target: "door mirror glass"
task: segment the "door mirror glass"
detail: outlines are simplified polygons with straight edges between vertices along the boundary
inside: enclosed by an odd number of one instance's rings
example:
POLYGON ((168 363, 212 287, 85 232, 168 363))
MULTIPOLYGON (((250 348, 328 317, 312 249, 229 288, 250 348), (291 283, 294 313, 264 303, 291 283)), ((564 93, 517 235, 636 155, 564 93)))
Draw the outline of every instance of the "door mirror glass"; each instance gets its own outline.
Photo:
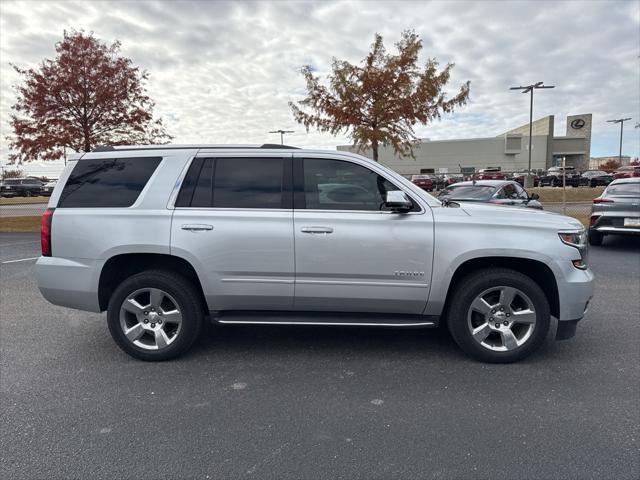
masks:
POLYGON ((385 207, 395 212, 409 212, 412 208, 412 204, 410 200, 404 192, 399 190, 394 190, 386 192, 385 207))

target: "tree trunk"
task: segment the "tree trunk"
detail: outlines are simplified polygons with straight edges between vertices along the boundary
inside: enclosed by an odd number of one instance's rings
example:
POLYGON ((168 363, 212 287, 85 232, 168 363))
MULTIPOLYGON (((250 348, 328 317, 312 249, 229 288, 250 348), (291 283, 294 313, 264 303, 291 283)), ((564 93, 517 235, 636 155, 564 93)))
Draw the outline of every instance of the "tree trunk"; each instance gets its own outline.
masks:
POLYGON ((83 129, 84 131, 84 148, 85 152, 90 152, 91 150, 90 136, 90 132, 88 126, 85 125, 83 129))
POLYGON ((372 140, 372 146, 371 144, 373 160, 376 162, 378 162, 378 141, 376 140, 372 140))

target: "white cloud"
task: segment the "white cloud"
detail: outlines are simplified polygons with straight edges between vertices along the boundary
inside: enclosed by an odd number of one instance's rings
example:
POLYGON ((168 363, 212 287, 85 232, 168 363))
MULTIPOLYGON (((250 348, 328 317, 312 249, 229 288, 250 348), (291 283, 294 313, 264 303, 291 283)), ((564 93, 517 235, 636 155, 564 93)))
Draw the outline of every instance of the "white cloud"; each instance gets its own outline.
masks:
POLYGON ((635 117, 625 132, 625 154, 639 155, 640 131, 632 126, 640 120, 640 10, 637 2, 388 2, 177 2, 3 2, 0 12, 0 118, 1 134, 0 153, 6 161, 9 112, 15 100, 11 86, 19 80, 8 63, 29 67, 54 54, 54 45, 66 28, 92 31, 105 42, 122 41, 122 53, 151 73, 147 88, 176 143, 249 143, 278 142, 278 136, 266 132, 279 128, 296 130, 286 141, 299 146, 332 148, 349 140, 309 131, 295 124, 286 102, 302 98, 305 84, 298 71, 303 64, 312 64, 322 76, 329 71, 332 56, 354 62, 364 58, 376 31, 382 34, 390 51, 403 29, 414 28, 424 41, 423 59, 435 56, 441 63, 456 62, 451 82, 452 93, 465 80, 471 80, 471 102, 437 123, 416 129, 417 136, 435 139, 492 136, 528 121, 528 97, 508 90, 509 86, 543 80, 557 89, 538 93, 535 99, 535 117, 555 114, 557 133, 562 134, 566 114, 594 113, 592 155, 617 153, 618 129, 605 120, 622 116, 635 117))

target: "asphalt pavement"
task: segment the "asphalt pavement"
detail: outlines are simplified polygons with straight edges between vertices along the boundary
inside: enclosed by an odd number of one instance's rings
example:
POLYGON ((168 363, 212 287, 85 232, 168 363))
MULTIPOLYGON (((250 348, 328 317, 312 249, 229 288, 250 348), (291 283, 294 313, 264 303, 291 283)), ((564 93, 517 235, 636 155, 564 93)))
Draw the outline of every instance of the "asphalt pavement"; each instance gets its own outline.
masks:
POLYGON ((636 479, 640 477, 640 238, 607 238, 604 247, 591 248, 591 265, 597 277, 596 296, 574 339, 558 343, 549 338, 541 351, 518 365, 489 365, 467 360, 444 331, 290 327, 220 327, 206 332, 189 355, 167 363, 146 363, 133 360, 118 349, 108 334, 104 316, 49 305, 36 289, 31 258, 39 254, 36 234, 1 234, 0 239, 0 477, 9 479, 106 478, 162 479, 167 478, 354 479, 434 478, 549 479, 636 479))

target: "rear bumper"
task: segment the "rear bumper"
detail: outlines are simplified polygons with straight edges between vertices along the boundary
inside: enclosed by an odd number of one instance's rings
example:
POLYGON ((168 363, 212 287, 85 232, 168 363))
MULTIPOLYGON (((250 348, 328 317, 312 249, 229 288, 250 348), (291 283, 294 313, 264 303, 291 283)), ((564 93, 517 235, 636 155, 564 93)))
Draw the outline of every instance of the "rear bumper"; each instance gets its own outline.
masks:
POLYGON ((620 227, 605 226, 599 227, 597 226, 592 229, 597 231, 601 233, 612 234, 621 234, 636 235, 640 235, 640 228, 620 227))
POLYGON ((66 259, 54 257, 41 257, 36 261, 35 270, 38 287, 44 298, 53 304, 76 309, 94 312, 100 312, 98 297, 98 287, 100 267, 99 261, 80 259, 66 259))

